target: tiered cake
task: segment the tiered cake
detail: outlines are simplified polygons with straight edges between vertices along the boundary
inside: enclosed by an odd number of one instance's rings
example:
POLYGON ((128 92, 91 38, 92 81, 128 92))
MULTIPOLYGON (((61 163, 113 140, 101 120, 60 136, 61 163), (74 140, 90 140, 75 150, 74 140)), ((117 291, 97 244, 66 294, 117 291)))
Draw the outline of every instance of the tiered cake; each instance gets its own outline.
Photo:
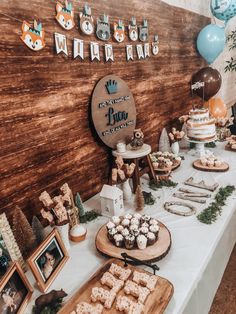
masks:
POLYGON ((210 118, 209 114, 209 110, 204 108, 200 108, 202 109, 192 109, 189 114, 189 119, 187 122, 187 135, 189 139, 197 141, 203 141, 214 140, 214 139, 216 135, 215 120, 214 118, 210 118))

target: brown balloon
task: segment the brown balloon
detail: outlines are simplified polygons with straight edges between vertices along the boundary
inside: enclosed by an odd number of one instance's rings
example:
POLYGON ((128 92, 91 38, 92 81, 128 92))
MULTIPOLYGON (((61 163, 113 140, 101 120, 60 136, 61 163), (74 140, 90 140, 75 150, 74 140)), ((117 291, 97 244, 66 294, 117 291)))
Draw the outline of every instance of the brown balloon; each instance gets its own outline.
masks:
POLYGON ((193 93, 196 94, 204 100, 208 101, 208 100, 216 94, 220 89, 222 83, 222 79, 221 75, 217 70, 210 67, 205 67, 200 70, 195 74, 192 77, 192 85, 196 84, 198 82, 204 82, 205 86, 197 89, 193 89, 193 93))

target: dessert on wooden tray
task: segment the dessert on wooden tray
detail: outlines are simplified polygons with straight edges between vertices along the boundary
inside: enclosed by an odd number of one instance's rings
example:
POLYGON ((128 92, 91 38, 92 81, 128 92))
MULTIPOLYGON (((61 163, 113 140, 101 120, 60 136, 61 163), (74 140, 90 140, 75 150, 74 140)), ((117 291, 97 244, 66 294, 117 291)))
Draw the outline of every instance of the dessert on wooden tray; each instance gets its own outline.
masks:
POLYGON ((194 109, 190 110, 189 114, 189 118, 186 123, 187 129, 187 135, 190 140, 199 141, 210 141, 215 139, 216 134, 215 119, 210 117, 209 112, 209 110, 205 108, 200 108, 202 109, 194 109))
POLYGON ((193 165, 195 169, 206 171, 226 171, 229 169, 229 165, 224 161, 220 158, 215 156, 213 153, 209 152, 209 153, 203 156, 199 159, 195 161, 194 161, 193 165))
POLYGON ((117 247, 122 248, 122 247, 130 250, 138 248, 138 249, 142 250, 149 246, 153 245, 158 239, 159 228, 159 224, 157 220, 147 215, 141 215, 137 213, 133 215, 129 214, 121 217, 113 216, 111 220, 106 224, 107 232, 107 236, 110 241, 117 247))
POLYGON ((153 314, 162 313, 167 305, 173 293, 173 285, 167 280, 130 265, 125 267, 124 262, 114 259, 112 259, 103 265, 82 288, 79 289, 76 293, 59 312, 62 314, 99 314, 112 313, 117 314, 121 313, 128 314, 143 314, 148 313, 153 314))
POLYGON ((159 171, 163 171, 166 169, 174 169, 178 167, 181 163, 181 157, 179 157, 172 153, 168 152, 163 152, 157 151, 159 152, 155 152, 150 155, 154 170, 159 171))
POLYGON ((226 146, 227 149, 231 150, 236 151, 236 136, 233 135, 231 136, 226 139, 228 142, 226 146))

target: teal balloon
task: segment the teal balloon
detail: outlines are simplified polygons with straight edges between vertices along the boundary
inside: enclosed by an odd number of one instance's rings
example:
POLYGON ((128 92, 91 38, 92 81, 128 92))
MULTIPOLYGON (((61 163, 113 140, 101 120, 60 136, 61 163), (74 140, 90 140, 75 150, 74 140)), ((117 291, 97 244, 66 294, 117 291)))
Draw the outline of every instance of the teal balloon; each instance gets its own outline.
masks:
POLYGON ((197 48, 200 54, 209 64, 213 63, 215 59, 219 56, 224 49, 226 41, 226 37, 224 28, 217 26, 218 25, 209 24, 201 30, 198 36, 197 41, 197 48))
POLYGON ((226 22, 227 22, 236 15, 236 0, 211 0, 211 10, 213 15, 217 18, 226 22))

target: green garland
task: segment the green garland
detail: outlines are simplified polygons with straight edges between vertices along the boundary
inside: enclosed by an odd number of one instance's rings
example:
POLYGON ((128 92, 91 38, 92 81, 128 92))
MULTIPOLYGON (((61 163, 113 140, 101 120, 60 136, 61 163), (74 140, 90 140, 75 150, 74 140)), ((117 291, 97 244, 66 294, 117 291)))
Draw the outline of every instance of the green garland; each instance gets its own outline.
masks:
POLYGON ((90 211, 84 212, 85 213, 81 216, 79 216, 79 219, 81 223, 86 223, 94 220, 100 216, 102 216, 93 210, 90 211))
POLYGON ((222 208, 225 204, 225 202, 230 195, 234 192, 236 186, 230 185, 227 186, 223 188, 220 188, 218 193, 217 193, 215 197, 215 201, 213 202, 197 216, 198 220, 203 223, 207 224, 211 224, 217 220, 219 214, 220 215, 222 211, 222 208))
POLYGON ((158 180, 157 182, 153 180, 152 179, 149 183, 150 190, 151 189, 155 191, 164 187, 176 187, 178 183, 171 181, 173 180, 167 179, 169 180, 158 180))

